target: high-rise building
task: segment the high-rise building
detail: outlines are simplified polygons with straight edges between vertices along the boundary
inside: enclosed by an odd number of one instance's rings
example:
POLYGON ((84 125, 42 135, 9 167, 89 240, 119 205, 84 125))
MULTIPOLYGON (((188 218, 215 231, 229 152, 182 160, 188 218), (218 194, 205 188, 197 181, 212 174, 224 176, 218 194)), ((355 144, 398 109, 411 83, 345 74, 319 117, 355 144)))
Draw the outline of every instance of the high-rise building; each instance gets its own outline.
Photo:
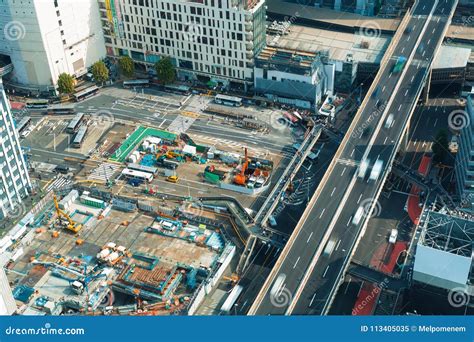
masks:
POLYGON ((0 1, 0 54, 9 56, 13 65, 13 70, 9 77, 11 82, 29 86, 34 89, 54 91, 59 74, 64 72, 77 77, 87 73, 87 68, 97 61, 105 56, 105 45, 102 33, 97 0, 53 0, 49 1, 39 0, 25 0, 21 1, 0 1))
POLYGON ((18 134, 14 124, 10 109, 10 105, 5 93, 1 79, 0 80, 0 219, 6 216, 11 209, 13 209, 22 202, 22 198, 28 195, 28 191, 32 188, 26 164, 20 145, 18 134))
MULTIPOLYGON (((472 211, 474 211, 474 103, 473 99, 470 95, 467 99, 465 113, 459 112, 458 118, 463 119, 463 127, 459 135, 458 150, 455 167, 457 191, 463 201, 465 209, 472 211)), ((453 121, 455 118, 453 115, 453 121)))
POLYGON ((107 50, 107 55, 117 57, 127 55, 149 70, 153 70, 154 63, 164 56, 170 57, 177 69, 179 78, 183 80, 199 80, 205 83, 239 84, 248 85, 253 83, 253 74, 254 58, 265 45, 265 31, 266 9, 264 5, 265 0, 129 0, 120 1, 99 0, 99 5, 107 50))

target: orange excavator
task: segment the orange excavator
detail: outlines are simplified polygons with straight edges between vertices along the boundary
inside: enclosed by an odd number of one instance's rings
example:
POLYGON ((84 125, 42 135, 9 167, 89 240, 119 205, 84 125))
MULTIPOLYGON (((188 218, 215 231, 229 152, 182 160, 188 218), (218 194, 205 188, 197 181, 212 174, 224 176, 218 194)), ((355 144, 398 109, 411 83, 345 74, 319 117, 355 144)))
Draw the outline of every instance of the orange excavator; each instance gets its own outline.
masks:
POLYGON ((246 184, 246 178, 245 173, 248 167, 248 155, 247 148, 245 148, 245 157, 240 173, 235 176, 234 179, 234 183, 240 185, 245 186, 246 184))

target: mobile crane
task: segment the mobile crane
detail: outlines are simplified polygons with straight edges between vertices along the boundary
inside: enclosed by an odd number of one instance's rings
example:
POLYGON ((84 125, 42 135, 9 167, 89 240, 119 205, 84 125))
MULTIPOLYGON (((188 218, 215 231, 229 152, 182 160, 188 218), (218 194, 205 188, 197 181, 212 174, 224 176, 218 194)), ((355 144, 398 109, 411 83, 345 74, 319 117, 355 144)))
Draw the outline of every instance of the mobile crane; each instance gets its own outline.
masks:
POLYGON ((82 224, 78 224, 74 221, 72 219, 68 214, 59 208, 59 206, 56 195, 55 197, 54 195, 54 203, 57 214, 60 220, 63 218, 67 220, 67 224, 63 221, 60 221, 64 224, 65 228, 75 233, 78 233, 82 228, 82 224))
POLYGON ((240 173, 236 174, 234 178, 234 183, 240 185, 245 186, 246 182, 246 178, 245 173, 248 167, 249 160, 248 159, 248 155, 247 148, 245 148, 245 159, 242 165, 240 173))

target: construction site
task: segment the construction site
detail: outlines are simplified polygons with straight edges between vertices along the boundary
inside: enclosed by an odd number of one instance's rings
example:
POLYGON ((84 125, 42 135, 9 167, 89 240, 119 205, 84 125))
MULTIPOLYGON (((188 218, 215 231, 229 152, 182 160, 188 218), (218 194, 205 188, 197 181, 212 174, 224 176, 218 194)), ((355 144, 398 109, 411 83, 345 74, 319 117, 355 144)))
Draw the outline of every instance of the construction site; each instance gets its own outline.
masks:
POLYGON ((20 313, 37 315, 52 314, 91 314, 166 315, 184 313, 192 314, 206 294, 212 290, 228 267, 237 249, 229 237, 235 224, 232 218, 224 212, 220 215, 216 206, 204 205, 197 207, 185 201, 173 200, 156 200, 135 203, 116 198, 109 203, 84 190, 72 189, 59 199, 60 194, 51 194, 43 199, 35 213, 30 213, 7 235, 0 241, 1 254, 9 260, 5 268, 10 285, 20 313))

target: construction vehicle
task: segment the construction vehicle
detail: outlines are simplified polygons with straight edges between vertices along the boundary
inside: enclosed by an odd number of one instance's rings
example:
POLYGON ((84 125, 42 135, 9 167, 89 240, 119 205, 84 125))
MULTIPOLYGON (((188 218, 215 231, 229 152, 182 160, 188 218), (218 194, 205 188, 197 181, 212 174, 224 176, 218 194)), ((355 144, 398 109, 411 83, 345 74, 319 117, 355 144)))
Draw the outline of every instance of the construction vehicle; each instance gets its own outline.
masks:
POLYGON ((240 173, 236 174, 234 178, 234 183, 240 185, 245 186, 246 184, 246 178, 245 173, 248 167, 249 160, 248 159, 248 155, 247 148, 245 148, 245 157, 240 173))
POLYGON ((63 225, 65 226, 65 228, 75 233, 78 233, 82 228, 82 224, 78 224, 74 221, 72 219, 68 214, 59 208, 59 206, 56 195, 55 197, 54 195, 54 204, 58 217, 63 225), (60 219, 64 219, 68 222, 66 222, 60 219))

